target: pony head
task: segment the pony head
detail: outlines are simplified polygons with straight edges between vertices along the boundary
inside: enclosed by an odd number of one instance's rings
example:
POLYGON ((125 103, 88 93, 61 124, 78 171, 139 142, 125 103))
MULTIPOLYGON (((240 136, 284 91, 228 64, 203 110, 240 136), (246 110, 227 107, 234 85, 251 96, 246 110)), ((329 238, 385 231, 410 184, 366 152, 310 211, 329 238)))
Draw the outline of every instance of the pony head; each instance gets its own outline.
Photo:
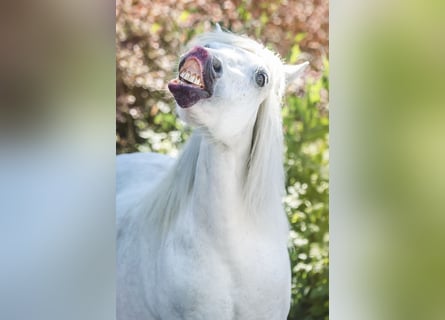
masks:
POLYGON ((169 82, 168 87, 177 102, 177 111, 182 120, 191 125, 205 129, 212 138, 228 143, 238 135, 248 130, 252 131, 258 116, 259 110, 266 101, 273 102, 272 111, 278 115, 286 77, 293 77, 304 69, 305 65, 291 66, 284 65, 278 56, 258 43, 248 38, 223 31, 217 26, 216 30, 197 37, 188 46, 188 50, 180 59, 177 78, 169 82))
POLYGON ((282 211, 281 198, 284 192, 283 149, 283 138, 281 118, 281 105, 286 82, 295 79, 304 70, 308 63, 292 66, 284 64, 278 56, 257 42, 246 37, 223 31, 219 28, 216 30, 199 36, 189 44, 187 52, 180 59, 178 77, 170 82, 168 86, 176 100, 178 115, 187 123, 198 128, 214 141, 218 141, 229 146, 239 143, 239 137, 250 137, 250 150, 246 165, 244 189, 244 197, 249 208, 248 212, 273 212, 282 211))

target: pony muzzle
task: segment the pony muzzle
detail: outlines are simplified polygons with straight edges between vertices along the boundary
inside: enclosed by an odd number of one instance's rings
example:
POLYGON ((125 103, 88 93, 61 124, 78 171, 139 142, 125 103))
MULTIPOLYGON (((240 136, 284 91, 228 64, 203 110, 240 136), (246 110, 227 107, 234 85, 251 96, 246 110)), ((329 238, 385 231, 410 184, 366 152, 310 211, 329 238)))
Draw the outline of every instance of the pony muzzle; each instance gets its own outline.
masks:
POLYGON ((184 108, 190 107, 199 101, 199 100, 208 98, 212 96, 216 79, 220 77, 222 70, 222 65, 220 60, 214 57, 203 47, 195 46, 180 60, 178 71, 178 77, 170 81, 168 85, 169 90, 173 95, 179 107, 184 108))

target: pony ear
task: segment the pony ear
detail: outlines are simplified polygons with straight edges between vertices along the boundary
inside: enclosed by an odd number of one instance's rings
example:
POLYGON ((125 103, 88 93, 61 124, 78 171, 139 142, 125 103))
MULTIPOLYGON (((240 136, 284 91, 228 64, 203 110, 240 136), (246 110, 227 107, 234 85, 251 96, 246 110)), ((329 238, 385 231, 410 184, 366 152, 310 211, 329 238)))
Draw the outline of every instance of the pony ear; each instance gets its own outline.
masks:
POLYGON ((297 65, 284 65, 285 75, 286 79, 286 83, 288 84, 292 82, 302 75, 303 71, 306 69, 309 64, 309 62, 307 61, 297 65))
POLYGON ((215 32, 223 32, 223 31, 219 23, 216 23, 215 26, 215 32))

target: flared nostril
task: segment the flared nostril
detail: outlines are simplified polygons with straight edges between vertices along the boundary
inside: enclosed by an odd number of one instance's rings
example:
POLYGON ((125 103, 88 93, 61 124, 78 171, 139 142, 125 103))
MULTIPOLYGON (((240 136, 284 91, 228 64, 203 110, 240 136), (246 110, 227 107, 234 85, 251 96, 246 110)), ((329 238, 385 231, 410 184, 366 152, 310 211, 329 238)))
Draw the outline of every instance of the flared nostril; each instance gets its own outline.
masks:
POLYGON ((218 58, 214 57, 212 59, 212 64, 213 70, 214 70, 216 74, 221 74, 222 72, 222 64, 220 60, 218 58))

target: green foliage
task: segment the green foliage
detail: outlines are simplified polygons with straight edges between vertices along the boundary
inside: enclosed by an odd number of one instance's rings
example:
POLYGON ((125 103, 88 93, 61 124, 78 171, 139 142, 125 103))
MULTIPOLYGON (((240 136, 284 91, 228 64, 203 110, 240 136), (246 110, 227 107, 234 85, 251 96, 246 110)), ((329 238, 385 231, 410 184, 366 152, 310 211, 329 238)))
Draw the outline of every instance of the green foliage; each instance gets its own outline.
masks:
POLYGON ((285 208, 291 224, 291 248, 290 253, 292 269, 292 306, 289 319, 328 319, 328 267, 329 263, 328 252, 328 130, 329 122, 327 109, 321 102, 328 86, 328 65, 326 60, 326 68, 322 77, 307 84, 306 93, 304 97, 289 96, 286 105, 283 109, 283 120, 286 148, 285 165, 287 176, 287 195, 285 199, 285 208))

